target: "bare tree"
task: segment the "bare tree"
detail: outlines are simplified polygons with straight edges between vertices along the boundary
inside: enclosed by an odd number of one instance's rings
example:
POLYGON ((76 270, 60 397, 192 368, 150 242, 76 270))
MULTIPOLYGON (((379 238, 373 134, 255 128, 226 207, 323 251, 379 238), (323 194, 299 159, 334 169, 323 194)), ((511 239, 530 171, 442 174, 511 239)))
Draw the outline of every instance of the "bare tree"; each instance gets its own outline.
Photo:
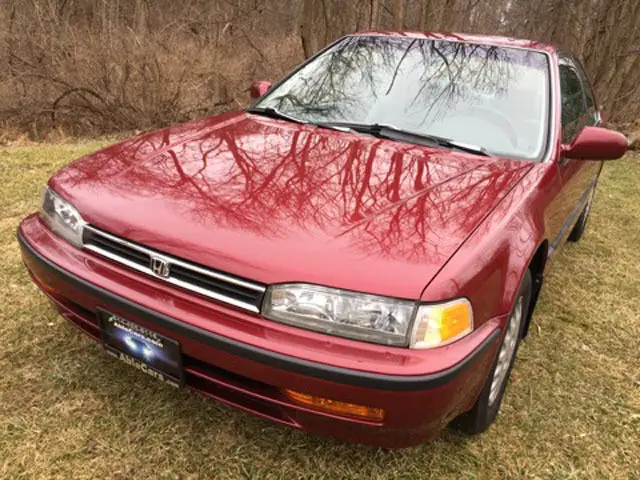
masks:
POLYGON ((379 26, 380 16, 380 0, 370 0, 370 20, 369 25, 371 29, 375 29, 379 26))
POLYGON ((134 0, 129 2, 101 0, 3 0, 0 4, 0 125, 7 124, 36 136, 58 128, 73 134, 89 134, 131 129, 147 129, 227 110, 246 104, 248 82, 260 78, 275 79, 341 35, 364 29, 417 29, 421 31, 460 31, 511 36, 558 44, 581 57, 609 120, 629 123, 640 116, 640 0, 351 0, 134 0))
POLYGON ((401 30, 404 28, 405 8, 405 0, 394 0, 393 15, 393 28, 397 30, 401 30))
POLYGON ((316 48, 315 42, 316 38, 313 29, 315 5, 316 1, 314 0, 303 0, 302 16, 300 23, 300 36, 305 57, 308 58, 315 52, 316 48))

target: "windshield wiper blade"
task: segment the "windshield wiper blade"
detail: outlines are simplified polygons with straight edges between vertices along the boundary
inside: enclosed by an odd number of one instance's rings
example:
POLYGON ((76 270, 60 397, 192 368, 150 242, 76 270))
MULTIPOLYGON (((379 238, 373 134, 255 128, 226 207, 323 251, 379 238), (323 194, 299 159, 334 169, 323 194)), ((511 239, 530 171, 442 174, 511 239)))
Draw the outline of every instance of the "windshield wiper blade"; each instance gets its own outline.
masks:
POLYGON ((350 127, 332 123, 318 122, 313 122, 307 121, 288 115, 273 107, 254 107, 245 109, 246 112, 289 121, 301 124, 314 126, 327 129, 344 132, 354 132, 350 127))
POLYGON ((434 140, 437 144, 441 146, 464 151, 484 156, 494 156, 489 152, 484 147, 457 141, 442 137, 433 136, 429 136, 429 138, 434 140))
POLYGON ((349 130, 367 134, 382 138, 393 140, 413 141, 418 140, 420 143, 425 142, 428 144, 435 144, 442 147, 460 150, 484 156, 492 156, 492 154, 483 147, 433 135, 419 133, 402 129, 392 125, 376 123, 377 124, 360 124, 335 122, 337 123, 327 124, 336 127, 349 128, 349 130))
POLYGON ((261 115, 271 118, 289 121, 300 124, 307 124, 308 122, 297 118, 282 112, 274 107, 252 107, 244 110, 249 113, 261 115))
POLYGON ((356 131, 346 124, 337 123, 333 122, 310 122, 309 124, 317 127, 327 129, 348 133, 356 133, 356 131))

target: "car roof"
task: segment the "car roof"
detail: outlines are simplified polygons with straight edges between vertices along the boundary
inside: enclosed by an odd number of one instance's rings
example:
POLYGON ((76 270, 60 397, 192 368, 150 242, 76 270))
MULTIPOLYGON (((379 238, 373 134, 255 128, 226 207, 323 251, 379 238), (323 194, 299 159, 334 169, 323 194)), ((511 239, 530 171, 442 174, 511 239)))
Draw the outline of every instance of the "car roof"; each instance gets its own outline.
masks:
POLYGON ((492 45, 504 47, 511 47, 528 49, 544 51, 550 53, 556 52, 557 49, 555 45, 543 43, 531 40, 514 38, 501 36, 470 34, 462 33, 440 32, 423 32, 401 31, 365 31, 352 34, 355 36, 369 36, 373 35, 397 37, 426 38, 427 39, 451 41, 492 45))

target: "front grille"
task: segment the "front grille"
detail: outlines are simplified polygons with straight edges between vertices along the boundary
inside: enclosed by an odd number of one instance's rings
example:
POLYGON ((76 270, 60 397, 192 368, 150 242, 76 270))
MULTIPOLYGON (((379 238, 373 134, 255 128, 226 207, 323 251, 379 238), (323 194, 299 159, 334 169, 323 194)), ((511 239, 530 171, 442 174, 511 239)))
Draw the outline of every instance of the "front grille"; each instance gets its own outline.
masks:
POLYGON ((198 294, 250 311, 259 312, 266 286, 186 261, 143 246, 116 236, 92 226, 87 225, 84 229, 83 242, 84 248, 92 251, 115 262, 198 294), (155 274, 151 264, 154 259, 167 266, 167 271, 158 270, 155 274))

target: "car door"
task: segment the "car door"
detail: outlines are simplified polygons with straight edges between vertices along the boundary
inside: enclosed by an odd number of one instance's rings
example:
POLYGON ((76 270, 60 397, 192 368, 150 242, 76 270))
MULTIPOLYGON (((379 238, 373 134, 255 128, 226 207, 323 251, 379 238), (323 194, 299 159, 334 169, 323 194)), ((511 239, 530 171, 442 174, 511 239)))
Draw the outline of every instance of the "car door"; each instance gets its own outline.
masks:
MULTIPOLYGON (((588 200, 591 193, 601 166, 601 162, 573 159, 568 159, 561 154, 557 162, 561 190, 552 204, 552 210, 549 220, 554 236, 552 243, 552 248, 556 248, 569 233, 588 200)), ((598 125, 600 118, 593 93, 580 64, 572 56, 565 54, 558 54, 558 62, 561 92, 561 107, 562 143, 569 145, 586 125, 598 125)))

